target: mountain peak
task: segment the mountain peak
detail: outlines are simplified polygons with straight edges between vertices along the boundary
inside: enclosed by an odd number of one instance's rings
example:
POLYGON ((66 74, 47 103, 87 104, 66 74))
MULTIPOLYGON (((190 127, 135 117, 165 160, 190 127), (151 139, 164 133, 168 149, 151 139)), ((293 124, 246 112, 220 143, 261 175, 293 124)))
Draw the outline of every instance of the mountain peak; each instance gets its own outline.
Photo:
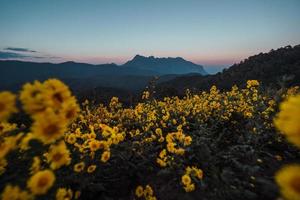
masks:
POLYGON ((145 57, 147 56, 140 55, 138 54, 135 56, 134 57, 132 60, 150 60, 153 59, 151 60, 155 59, 159 59, 154 57, 154 56, 145 57))
POLYGON ((179 74, 194 73, 198 73, 203 75, 207 74, 201 65, 198 65, 186 60, 181 57, 161 57, 163 58, 151 56, 148 57, 137 54, 133 59, 127 62, 122 66, 129 67, 133 67, 145 70, 157 71, 161 74, 179 74))
POLYGON ((138 54, 134 56, 133 61, 135 59, 146 58, 146 57, 138 54))
POLYGON ((136 55, 135 55, 131 61, 136 60, 158 60, 165 59, 174 60, 183 61, 187 61, 181 57, 158 57, 150 56, 146 57, 148 56, 145 56, 138 54, 136 55))

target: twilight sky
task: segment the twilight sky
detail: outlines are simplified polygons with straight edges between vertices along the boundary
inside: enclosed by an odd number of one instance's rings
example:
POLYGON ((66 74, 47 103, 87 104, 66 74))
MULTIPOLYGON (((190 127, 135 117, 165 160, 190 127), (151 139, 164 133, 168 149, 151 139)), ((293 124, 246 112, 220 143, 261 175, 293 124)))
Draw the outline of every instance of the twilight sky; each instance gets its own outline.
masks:
POLYGON ((251 55, 288 45, 300 44, 300 0, 202 0, 94 0, 0 0, 0 59, 6 58, 57 62, 70 60, 93 63, 105 63, 109 62, 122 63, 130 59, 137 54, 148 56, 152 55, 158 57, 175 57, 179 56, 197 63, 205 65, 230 65, 251 55))

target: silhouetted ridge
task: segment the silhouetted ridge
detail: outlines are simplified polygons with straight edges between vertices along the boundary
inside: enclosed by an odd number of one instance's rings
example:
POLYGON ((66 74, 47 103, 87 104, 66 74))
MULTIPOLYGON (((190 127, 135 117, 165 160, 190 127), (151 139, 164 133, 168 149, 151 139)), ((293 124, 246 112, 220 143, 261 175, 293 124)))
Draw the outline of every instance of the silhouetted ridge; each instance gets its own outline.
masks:
POLYGON ((235 64, 229 68, 224 70, 214 75, 202 76, 178 77, 172 80, 159 84, 157 92, 164 96, 169 94, 167 93, 182 95, 187 88, 195 91, 208 90, 212 85, 216 85, 219 89, 230 89, 232 85, 244 86, 246 80, 253 79, 259 80, 264 86, 268 86, 272 85, 276 87, 284 81, 287 86, 300 85, 300 45, 293 46, 295 47, 288 46, 271 51, 267 53, 261 53, 257 55, 249 57, 238 64, 235 64))
POLYGON ((163 58, 157 58, 153 56, 146 57, 140 55, 136 55, 133 59, 127 62, 122 66, 125 67, 134 67, 140 69, 148 70, 152 70, 160 73, 161 74, 179 74, 194 73, 198 73, 202 75, 206 75, 207 74, 203 68, 203 66, 195 64, 189 61, 187 61, 180 57, 172 58, 173 57, 163 58))
POLYGON ((76 91, 87 90, 99 87, 104 87, 129 90, 137 91, 145 88, 150 80, 152 80, 154 76, 160 77, 158 82, 163 82, 182 75, 190 73, 199 73, 202 68, 181 58, 156 58, 152 56, 147 57, 136 55, 134 59, 121 66, 114 64, 100 64, 96 65, 71 61, 56 64, 52 63, 40 63, 20 61, 0 60, 0 72, 1 76, 0 83, 0 89, 5 90, 18 90, 22 84, 36 80, 42 81, 49 78, 57 78, 62 80, 69 84, 72 89, 76 91), (197 70, 192 69, 197 67, 197 70))

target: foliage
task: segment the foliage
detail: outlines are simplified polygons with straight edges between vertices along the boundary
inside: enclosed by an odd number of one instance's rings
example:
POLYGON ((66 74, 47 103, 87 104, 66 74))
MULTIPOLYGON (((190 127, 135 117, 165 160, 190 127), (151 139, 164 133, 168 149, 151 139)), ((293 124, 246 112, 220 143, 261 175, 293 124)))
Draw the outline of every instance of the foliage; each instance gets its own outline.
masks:
POLYGON ((257 80, 249 80, 244 88, 233 87, 228 91, 219 91, 216 86, 212 86, 209 91, 193 94, 188 90, 184 97, 166 97, 162 100, 156 100, 151 90, 143 92, 142 101, 133 107, 123 107, 117 97, 112 98, 108 106, 91 104, 87 101, 83 102, 80 111, 76 101, 65 84, 54 79, 41 82, 24 85, 19 97, 23 109, 30 115, 32 124, 18 119, 18 124, 14 124, 13 118, 8 118, 9 114, 16 112, 14 95, 9 93, 8 103, 0 101, 1 130, 0 151, 0 187, 3 199, 79 199, 229 199, 275 199, 279 194, 273 175, 284 163, 300 161, 299 150, 286 142, 284 136, 276 133, 273 123, 273 119, 278 109, 278 104, 284 99, 292 98, 298 89, 292 88, 288 90, 270 91, 262 91, 257 80))
POLYGON ((293 46, 295 47, 288 46, 273 50, 267 53, 261 53, 250 57, 237 64, 235 64, 214 75, 202 76, 186 76, 178 77, 170 81, 159 84, 157 90, 158 96, 177 95, 183 95, 185 90, 189 89, 196 92, 209 89, 212 85, 216 85, 219 88, 228 90, 235 84, 239 86, 243 86, 245 81, 251 79, 259 80, 261 84, 267 87, 275 88, 279 89, 283 87, 288 87, 300 85, 300 45, 293 46))

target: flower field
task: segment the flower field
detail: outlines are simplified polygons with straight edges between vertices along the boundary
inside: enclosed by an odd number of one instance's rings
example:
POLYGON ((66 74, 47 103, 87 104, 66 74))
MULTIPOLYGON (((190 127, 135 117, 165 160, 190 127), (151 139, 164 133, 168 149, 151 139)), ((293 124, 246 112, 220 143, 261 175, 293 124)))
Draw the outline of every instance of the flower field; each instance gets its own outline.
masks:
POLYGON ((209 91, 196 94, 187 91, 184 98, 174 97, 166 97, 160 100, 153 98, 151 92, 144 90, 140 102, 133 107, 124 107, 117 97, 113 97, 108 105, 96 105, 87 101, 79 103, 66 85, 59 80, 51 79, 42 82, 27 83, 17 95, 7 91, 0 92, 0 184, 1 198, 5 200, 24 199, 108 199, 144 199, 148 200, 161 199, 275 199, 279 197, 290 200, 300 199, 300 103, 299 88, 264 89, 257 80, 249 80, 242 89, 234 85, 230 91, 220 91, 213 85, 209 91))

